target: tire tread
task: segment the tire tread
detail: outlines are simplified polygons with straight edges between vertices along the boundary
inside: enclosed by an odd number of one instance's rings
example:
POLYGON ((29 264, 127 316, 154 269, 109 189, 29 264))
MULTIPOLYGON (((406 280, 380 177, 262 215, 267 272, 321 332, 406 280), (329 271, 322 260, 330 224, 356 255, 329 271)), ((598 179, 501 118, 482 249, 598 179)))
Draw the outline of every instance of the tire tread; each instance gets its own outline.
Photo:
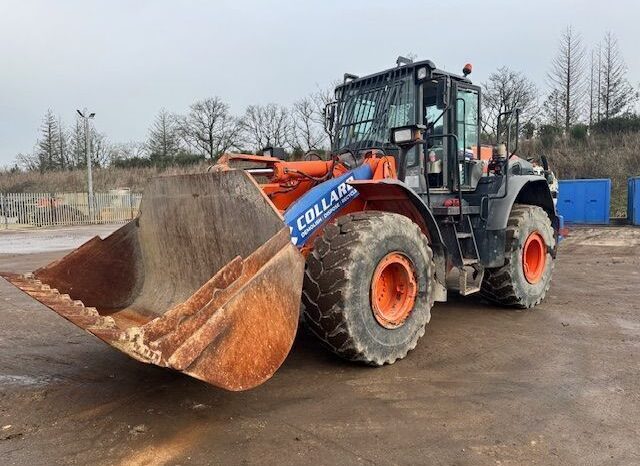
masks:
MULTIPOLYGON (((425 334, 425 325, 420 329, 410 343, 389 355, 378 354, 375 348, 355 339, 349 329, 350 322, 342 304, 346 299, 345 295, 350 285, 349 275, 344 266, 350 260, 350 250, 357 248, 367 248, 367 234, 375 234, 374 228, 390 216, 401 217, 393 220, 406 221, 407 228, 413 228, 412 234, 424 236, 416 224, 403 216, 377 211, 369 211, 343 215, 332 224, 326 226, 323 232, 315 241, 314 248, 308 256, 305 271, 302 312, 308 329, 330 350, 343 358, 376 366, 390 364, 403 357, 416 346, 418 339, 425 334)), ((429 298, 429 310, 433 303, 433 280, 427 280, 427 291, 429 298)), ((427 247, 432 274, 434 269, 431 249, 427 247)))

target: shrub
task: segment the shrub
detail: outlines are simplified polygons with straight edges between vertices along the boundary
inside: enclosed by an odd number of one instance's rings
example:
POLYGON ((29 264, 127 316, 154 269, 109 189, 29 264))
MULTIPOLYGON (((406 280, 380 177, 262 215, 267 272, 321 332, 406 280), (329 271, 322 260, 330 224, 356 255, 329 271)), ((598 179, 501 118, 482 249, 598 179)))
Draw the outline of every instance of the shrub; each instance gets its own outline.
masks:
POLYGON ((592 132, 600 134, 615 134, 636 132, 640 132, 640 116, 633 115, 623 116, 601 121, 592 125, 592 132))
POLYGON ((586 140, 588 133, 588 126, 584 124, 577 124, 573 126, 572 126, 570 131, 570 135, 573 140, 582 141, 586 140))
POLYGON ((542 147, 549 148, 553 147, 556 141, 562 134, 562 128, 552 125, 542 125, 539 129, 538 133, 542 147))

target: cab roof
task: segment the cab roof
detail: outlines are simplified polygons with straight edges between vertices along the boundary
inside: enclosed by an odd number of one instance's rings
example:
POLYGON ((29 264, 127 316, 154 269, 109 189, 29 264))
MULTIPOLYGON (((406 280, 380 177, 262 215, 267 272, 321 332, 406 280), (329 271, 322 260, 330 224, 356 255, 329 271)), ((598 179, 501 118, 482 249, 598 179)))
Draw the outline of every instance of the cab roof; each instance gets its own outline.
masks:
POLYGON ((347 73, 345 73, 343 83, 336 86, 336 91, 341 88, 364 83, 367 81, 376 81, 386 75, 395 75, 394 79, 406 76, 411 73, 415 75, 417 69, 425 67, 430 71, 431 77, 448 76, 453 79, 471 84, 471 80, 465 77, 442 70, 437 68, 433 61, 429 60, 424 60, 420 61, 405 64, 399 64, 398 66, 375 73, 367 75, 361 77, 347 73))

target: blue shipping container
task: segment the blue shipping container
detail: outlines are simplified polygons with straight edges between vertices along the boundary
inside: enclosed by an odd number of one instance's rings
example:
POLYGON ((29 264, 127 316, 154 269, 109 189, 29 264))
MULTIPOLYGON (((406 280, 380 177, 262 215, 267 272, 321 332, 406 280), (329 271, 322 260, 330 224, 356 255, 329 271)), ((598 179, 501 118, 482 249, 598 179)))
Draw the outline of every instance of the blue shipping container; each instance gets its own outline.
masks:
POLYGON ((635 177, 633 178, 629 178, 628 183, 628 202, 627 217, 630 224, 635 225, 640 225, 640 177, 635 177))
POLYGON ((610 218, 610 209, 611 179, 586 179, 584 180, 560 180, 557 207, 558 213, 564 216, 564 221, 568 223, 583 224, 609 224, 610 218))

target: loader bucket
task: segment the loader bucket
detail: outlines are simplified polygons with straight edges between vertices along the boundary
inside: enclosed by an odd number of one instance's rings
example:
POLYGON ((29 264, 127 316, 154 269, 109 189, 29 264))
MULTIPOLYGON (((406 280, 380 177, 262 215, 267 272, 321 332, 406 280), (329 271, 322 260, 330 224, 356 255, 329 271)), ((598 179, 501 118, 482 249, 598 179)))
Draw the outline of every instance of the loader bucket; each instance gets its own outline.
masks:
POLYGON ((284 360, 292 345, 297 327, 305 259, 290 241, 289 232, 280 215, 254 181, 242 171, 230 170, 221 172, 160 177, 150 180, 144 192, 139 216, 103 240, 97 236, 61 259, 28 275, 1 273, 8 281, 70 321, 135 359, 180 371, 219 387, 231 390, 242 390, 254 387, 271 377, 284 360))

